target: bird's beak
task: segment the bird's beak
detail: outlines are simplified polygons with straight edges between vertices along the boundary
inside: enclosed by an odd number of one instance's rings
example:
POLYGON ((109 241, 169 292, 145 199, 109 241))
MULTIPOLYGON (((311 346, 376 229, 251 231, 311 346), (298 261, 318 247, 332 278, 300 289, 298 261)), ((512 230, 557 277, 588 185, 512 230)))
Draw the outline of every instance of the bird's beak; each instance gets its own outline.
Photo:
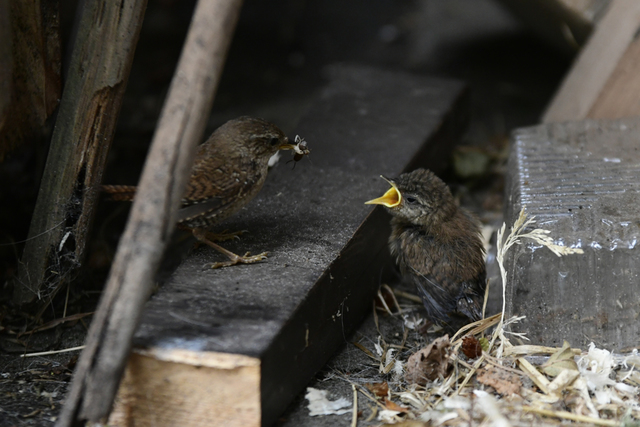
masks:
POLYGON ((283 144, 278 147, 279 150, 294 150, 296 149, 296 145, 292 144, 289 143, 287 139, 287 142, 283 144))
POLYGON ((281 145, 278 146, 278 150, 291 150, 295 149, 295 145, 290 143, 290 142, 289 138, 285 136, 284 141, 281 145))
POLYGON ((278 147, 279 150, 293 150, 297 154, 301 156, 308 155, 310 152, 306 145, 306 141, 297 137, 296 138, 296 144, 291 144, 289 139, 285 137, 285 142, 278 147))
POLYGON ((392 208, 399 205, 401 202, 402 198, 401 194, 394 183, 388 179, 383 176, 380 176, 384 179, 392 186, 384 195, 378 198, 365 202, 365 204, 378 204, 383 205, 389 208, 392 208))

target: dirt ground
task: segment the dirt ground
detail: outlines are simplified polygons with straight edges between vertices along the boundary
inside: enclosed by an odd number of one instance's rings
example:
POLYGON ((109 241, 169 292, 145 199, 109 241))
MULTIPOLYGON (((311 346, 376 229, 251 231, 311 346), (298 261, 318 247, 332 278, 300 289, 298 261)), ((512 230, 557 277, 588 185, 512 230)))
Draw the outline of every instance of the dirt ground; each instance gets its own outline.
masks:
MULTIPOLYGON (((301 113, 323 83, 323 66, 336 62, 350 62, 411 71, 418 74, 464 79, 471 88, 472 122, 464 141, 445 177, 463 205, 478 213, 487 225, 501 224, 503 181, 502 173, 509 133, 515 128, 536 123, 572 59, 541 41, 491 0, 464 0, 354 1, 282 0, 266 2, 246 0, 209 123, 208 132, 229 118, 244 115, 261 116, 278 124, 287 132, 293 129, 301 113)), ((20 357, 25 354, 81 346, 126 217, 126 207, 101 206, 94 226, 88 259, 68 292, 63 292, 39 317, 32 307, 11 307, 9 282, 19 258, 28 227, 46 147, 24 146, 0 165, 0 276, 4 285, 0 291, 0 426, 52 425, 61 407, 78 353, 74 351, 46 356, 20 357)), ((135 184, 189 23, 194 1, 163 0, 149 3, 104 182, 116 184, 135 184)), ((365 377, 376 372, 366 355, 349 343, 311 383, 325 383, 339 372, 350 372, 365 377)), ((341 425, 334 420, 309 419, 302 394, 280 421, 285 426, 341 425)), ((371 316, 348 342, 358 341, 369 347, 378 335, 371 316)), ((403 330, 397 318, 381 318, 381 332, 392 341, 403 330)), ((63 34, 69 34, 74 16, 73 2, 68 2, 61 11, 63 34)), ((352 389, 345 382, 335 381, 335 393, 347 397, 352 389)), ((425 337, 417 332, 408 337, 416 343, 424 342, 425 337)))

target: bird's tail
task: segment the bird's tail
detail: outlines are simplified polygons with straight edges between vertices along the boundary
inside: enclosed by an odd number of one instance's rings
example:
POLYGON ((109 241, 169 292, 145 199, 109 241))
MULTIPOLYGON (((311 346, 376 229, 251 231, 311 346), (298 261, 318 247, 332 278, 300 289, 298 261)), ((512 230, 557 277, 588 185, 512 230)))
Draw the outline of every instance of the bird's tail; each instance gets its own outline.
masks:
POLYGON ((483 298, 476 295, 468 295, 460 298, 457 302, 457 311, 467 317, 472 321, 476 321, 482 319, 482 314, 483 298))
POLYGON ((114 201, 132 201, 135 195, 136 191, 136 186, 118 185, 104 185, 101 187, 101 191, 108 194, 108 199, 114 201))
POLYGON ((473 283, 465 282, 461 285, 461 291, 457 299, 457 311, 463 314, 473 321, 476 321, 482 319, 482 313, 484 302, 484 292, 486 288, 486 280, 484 275, 482 275, 479 281, 473 283))

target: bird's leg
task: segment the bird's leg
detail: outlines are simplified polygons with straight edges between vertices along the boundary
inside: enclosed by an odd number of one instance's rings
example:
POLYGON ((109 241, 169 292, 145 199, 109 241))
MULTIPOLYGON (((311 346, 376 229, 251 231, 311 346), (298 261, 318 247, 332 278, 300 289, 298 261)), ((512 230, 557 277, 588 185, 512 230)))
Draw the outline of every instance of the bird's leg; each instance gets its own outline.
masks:
MULTIPOLYGON (((235 239, 239 239, 241 235, 248 232, 248 230, 241 230, 233 232, 229 232, 226 230, 221 233, 213 233, 207 230, 201 229, 200 233, 208 240, 212 242, 218 242, 230 240, 235 239)), ((185 231, 195 233, 194 228, 179 224, 178 223, 177 228, 185 231)), ((198 240, 197 247, 202 243, 204 243, 204 241, 196 236, 198 240)))
POLYGON ((233 232, 229 232, 226 230, 221 233, 206 232, 206 238, 211 241, 221 242, 229 240, 238 239, 243 234, 248 232, 248 230, 241 230, 233 232))
POLYGON ((212 268, 218 268, 225 267, 242 263, 243 264, 248 264, 260 261, 267 257, 267 252, 252 256, 247 252, 244 256, 240 256, 220 246, 209 239, 207 230, 200 228, 193 228, 192 233, 197 240, 215 249, 228 257, 229 261, 206 264, 212 268))

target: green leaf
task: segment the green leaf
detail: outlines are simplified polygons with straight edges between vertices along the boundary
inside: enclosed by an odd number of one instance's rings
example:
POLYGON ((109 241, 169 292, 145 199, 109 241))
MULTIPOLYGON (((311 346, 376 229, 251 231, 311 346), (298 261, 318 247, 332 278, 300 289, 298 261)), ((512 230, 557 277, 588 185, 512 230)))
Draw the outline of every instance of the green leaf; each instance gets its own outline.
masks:
POLYGON ((556 377, 561 372, 566 369, 578 371, 577 365, 574 359, 574 354, 568 342, 564 341, 562 348, 552 355, 550 357, 548 361, 544 363, 541 367, 542 372, 552 377, 556 377))

